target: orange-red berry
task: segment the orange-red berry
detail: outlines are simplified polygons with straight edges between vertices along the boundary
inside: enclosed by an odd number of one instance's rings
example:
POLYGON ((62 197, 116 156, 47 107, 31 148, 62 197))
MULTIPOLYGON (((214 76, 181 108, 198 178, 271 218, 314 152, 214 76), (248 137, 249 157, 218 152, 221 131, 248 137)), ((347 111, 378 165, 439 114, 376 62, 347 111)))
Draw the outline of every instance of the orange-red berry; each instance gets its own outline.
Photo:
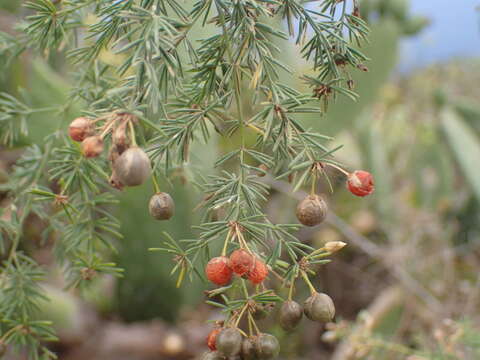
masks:
POLYGON ((225 285, 229 283, 232 277, 232 270, 230 267, 230 261, 226 256, 216 257, 211 259, 208 263, 205 270, 206 275, 209 281, 217 285, 221 286, 225 285))
POLYGON ((352 173, 348 176, 347 185, 348 188, 351 193, 357 196, 363 197, 369 195, 374 192, 374 183, 373 176, 368 172, 361 170, 357 170, 352 173))
POLYGON ((233 252, 230 256, 230 264, 231 268, 237 275, 242 276, 249 273, 253 269, 254 265, 254 258, 251 253, 243 249, 238 249, 233 252))
POLYGON ((268 274, 268 269, 265 263, 261 260, 256 258, 255 260, 253 269, 248 273, 248 279, 254 284, 259 284, 264 281, 268 274))
POLYGON ((93 129, 92 122, 90 119, 83 117, 79 117, 72 121, 69 127, 68 131, 70 136, 73 141, 81 142, 85 139, 93 134, 93 129))
POLYGON ((210 350, 215 351, 216 349, 216 339, 218 334, 220 333, 222 329, 218 328, 214 329, 209 333, 209 334, 207 338, 207 346, 208 346, 210 350))

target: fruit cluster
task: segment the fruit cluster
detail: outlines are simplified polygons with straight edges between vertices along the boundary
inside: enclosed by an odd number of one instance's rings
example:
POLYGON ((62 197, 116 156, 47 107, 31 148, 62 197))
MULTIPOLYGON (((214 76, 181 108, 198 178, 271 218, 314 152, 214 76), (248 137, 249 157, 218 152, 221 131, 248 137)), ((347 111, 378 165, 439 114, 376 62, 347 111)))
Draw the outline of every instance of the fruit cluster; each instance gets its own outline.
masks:
MULTIPOLYGON (((207 345, 210 350, 204 354, 202 360, 217 360, 231 358, 246 360, 266 360, 273 359, 279 354, 280 348, 277 338, 273 335, 259 332, 258 335, 247 336, 240 330, 234 327, 217 327, 211 331, 207 338, 207 345)), ((281 327, 286 331, 292 331, 298 326, 304 314, 308 318, 313 321, 325 323, 330 321, 334 318, 335 312, 335 308, 332 299, 326 294, 314 292, 305 302, 303 307, 295 301, 291 300, 285 301, 282 305, 279 315, 279 322, 281 327)))
POLYGON ((168 193, 159 191, 157 182, 152 174, 150 159, 143 149, 137 146, 134 129, 139 120, 133 115, 126 113, 112 113, 103 117, 92 119, 85 117, 80 117, 73 120, 69 126, 69 135, 72 140, 81 143, 82 154, 87 158, 94 158, 100 156, 104 150, 106 137, 110 135, 111 139, 108 158, 111 166, 110 184, 120 190, 125 186, 139 186, 152 176, 156 192, 151 198, 149 204, 149 211, 152 217, 158 220, 168 220, 174 215, 175 207, 174 201, 168 193), (101 122, 101 126, 96 125, 101 122))
MULTIPOLYGON (((210 351, 204 354, 203 360, 237 359, 246 360, 254 359, 263 360, 273 359, 279 354, 280 348, 278 340, 272 335, 261 332, 255 321, 267 316, 271 307, 277 302, 283 301, 279 312, 279 324, 286 331, 291 331, 298 326, 304 315, 310 320, 323 323, 332 321, 335 314, 335 307, 331 298, 326 294, 317 292, 309 279, 308 274, 315 274, 311 267, 325 262, 325 258, 344 247, 346 243, 338 242, 328 243, 320 249, 307 253, 295 264, 286 264, 285 278, 272 269, 279 264, 267 265, 266 261, 252 250, 244 234, 245 230, 237 221, 228 221, 229 229, 221 255, 210 259, 205 268, 205 273, 208 280, 220 288, 218 295, 229 289, 235 278, 239 278, 246 298, 236 300, 236 308, 229 311, 229 317, 209 334, 207 342, 210 351), (284 300, 265 287, 264 283, 270 272, 281 279, 290 288, 288 299, 284 300), (302 278, 309 288, 311 295, 304 301, 303 306, 293 300, 294 285, 297 278, 302 278), (249 328, 248 334, 239 328, 242 318, 247 319, 249 328), (236 240, 238 242, 232 252, 227 257, 228 246, 236 240), (254 290, 254 294, 250 296, 245 280, 249 281, 254 290)), ((75 141, 80 142, 83 155, 88 158, 98 157, 103 151, 105 139, 110 135, 109 159, 111 167, 111 185, 118 189, 128 186, 142 185, 151 175, 156 191, 149 201, 149 211, 152 217, 159 220, 168 220, 173 216, 175 207, 173 200, 169 194, 159 191, 157 182, 152 174, 150 161, 146 153, 136 145, 135 134, 136 116, 124 113, 114 113, 105 117, 93 120, 83 117, 75 119, 69 127, 69 135, 75 141), (101 120, 103 125, 96 126, 101 120)), ((296 214, 298 221, 305 226, 315 226, 323 222, 327 216, 328 208, 323 198, 314 193, 318 172, 328 165, 333 166, 347 176, 347 187, 352 194, 363 197, 374 192, 374 183, 371 174, 365 171, 356 171, 349 173, 335 165, 316 162, 312 167, 312 192, 297 205, 296 214)), ((265 176, 269 168, 260 164, 261 176, 265 176)))
POLYGON ((235 274, 241 277, 246 277, 253 284, 258 285, 264 281, 268 274, 268 269, 266 265, 263 261, 246 250, 242 248, 232 252, 229 259, 225 255, 213 258, 207 264, 205 271, 208 280, 217 285, 222 286, 227 285, 232 280, 233 274, 235 274))
MULTIPOLYGON (((203 360, 237 359, 246 360, 254 359, 263 360, 274 359, 279 353, 279 341, 272 335, 260 332, 254 320, 267 315, 265 304, 259 304, 252 301, 244 284, 243 285, 247 297, 240 311, 235 312, 226 323, 212 330, 207 339, 207 344, 210 350, 203 355, 203 360), (246 312, 250 331, 248 335, 238 327, 241 318, 246 312), (256 336, 251 330, 256 329, 256 336)), ((343 248, 346 244, 342 242, 329 242, 324 247, 305 256, 299 261, 297 274, 290 281, 290 292, 287 300, 283 302, 279 312, 279 324, 286 331, 292 331, 298 326, 304 315, 310 320, 322 323, 327 323, 333 320, 335 313, 335 307, 333 301, 327 294, 317 292, 310 281, 306 273, 311 272, 310 265, 315 264, 318 260, 343 248), (294 284, 296 277, 302 277, 310 289, 311 295, 304 301, 303 306, 292 299, 294 284)), ((228 286, 235 275, 243 279, 248 279, 252 285, 262 284, 269 272, 269 266, 249 249, 238 224, 231 223, 232 231, 238 239, 240 248, 235 250, 227 257, 226 252, 229 236, 227 238, 222 255, 211 259, 206 265, 205 272, 209 281, 218 286, 228 286)), ((312 192, 297 205, 296 216, 300 223, 306 226, 316 226, 324 221, 328 212, 327 204, 322 197, 312 192)), ((355 195, 362 197, 371 194, 374 190, 374 184, 372 175, 365 171, 356 171, 349 173, 339 167, 334 166, 347 176, 347 188, 355 195)))

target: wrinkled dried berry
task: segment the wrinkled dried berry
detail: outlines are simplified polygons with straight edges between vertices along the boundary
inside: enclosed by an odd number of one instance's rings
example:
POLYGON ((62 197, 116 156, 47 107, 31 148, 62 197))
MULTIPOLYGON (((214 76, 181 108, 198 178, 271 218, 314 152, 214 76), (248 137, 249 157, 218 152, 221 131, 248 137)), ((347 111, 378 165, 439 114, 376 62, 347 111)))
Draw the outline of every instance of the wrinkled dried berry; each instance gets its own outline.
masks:
POLYGON ((230 256, 230 262, 232 270, 238 275, 240 276, 244 275, 248 273, 253 269, 254 263, 254 257, 247 251, 243 249, 238 249, 233 252, 230 256))
POLYGON ((216 257, 211 259, 208 263, 205 270, 206 275, 209 281, 217 285, 222 286, 227 284, 231 281, 232 275, 232 271, 230 267, 230 261, 226 256, 216 257))
POLYGON ((151 216, 158 220, 168 220, 174 215, 175 207, 173 200, 169 194, 164 192, 155 194, 151 198, 149 204, 149 211, 151 216))
POLYGON ((104 145, 102 138, 99 136, 91 136, 84 139, 81 144, 82 152, 85 157, 90 158, 96 157, 100 155, 103 151, 104 145))
POLYGON ((69 135, 71 139, 77 142, 81 142, 94 133, 93 128, 92 121, 85 117, 79 117, 72 121, 68 128, 69 135))
POLYGON ((262 334, 257 337, 256 342, 256 348, 257 358, 260 360, 267 360, 276 358, 278 356, 280 349, 279 343, 276 337, 272 335, 268 334, 262 334))
POLYGON ((138 186, 145 182, 151 176, 151 167, 150 160, 145 152, 141 149, 137 147, 131 147, 122 153, 121 156, 116 159, 114 163, 114 169, 120 181, 127 186, 138 186))
POLYGON ((347 185, 348 188, 351 193, 357 196, 363 197, 369 195, 374 192, 374 183, 373 176, 369 172, 358 170, 352 173, 348 176, 347 185))
POLYGON ((257 258, 255 258, 253 269, 248 273, 248 279, 254 284, 259 284, 263 282, 267 276, 268 274, 268 269, 264 262, 257 258))
POLYGON ((232 328, 225 328, 217 335, 216 342, 216 346, 219 353, 226 356, 234 356, 240 353, 242 345, 242 336, 238 329, 232 328))
POLYGON ((283 303, 283 304, 280 310, 279 319, 280 324, 283 329, 287 331, 291 331, 297 327, 301 320, 303 315, 303 310, 300 304, 294 301, 287 301, 283 303))
POLYGON ((335 314, 335 307, 333 301, 327 294, 321 293, 315 293, 306 300, 304 304, 304 313, 310 320, 320 322, 330 322, 334 318, 335 314))
POLYGON ((321 197, 317 195, 309 195, 303 200, 298 204, 296 212, 297 217, 300 223, 307 226, 314 226, 319 224, 324 221, 327 215, 327 205, 321 197))
POLYGON ((209 349, 213 351, 216 350, 216 339, 219 333, 220 333, 222 329, 218 328, 214 329, 209 333, 209 334, 207 338, 207 345, 209 348, 209 349))

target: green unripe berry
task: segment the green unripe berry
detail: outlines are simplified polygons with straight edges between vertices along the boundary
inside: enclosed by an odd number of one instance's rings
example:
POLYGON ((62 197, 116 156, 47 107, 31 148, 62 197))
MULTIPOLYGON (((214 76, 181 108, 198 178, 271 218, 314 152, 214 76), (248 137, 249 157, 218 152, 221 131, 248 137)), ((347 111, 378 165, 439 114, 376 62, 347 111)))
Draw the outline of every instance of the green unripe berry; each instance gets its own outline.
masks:
POLYGON ((335 314, 335 309, 333 301, 329 296, 323 293, 315 293, 306 300, 304 304, 304 313, 310 320, 324 323, 330 321, 334 318, 335 314))
POLYGON ((216 346, 219 353, 226 356, 234 356, 240 353, 242 344, 242 336, 238 329, 232 328, 226 328, 220 332, 217 336, 216 342, 216 346))
POLYGON ((256 348, 257 358, 260 360, 268 360, 276 358, 278 355, 280 350, 280 346, 278 341, 276 337, 272 335, 268 334, 262 334, 257 337, 256 342, 256 348))

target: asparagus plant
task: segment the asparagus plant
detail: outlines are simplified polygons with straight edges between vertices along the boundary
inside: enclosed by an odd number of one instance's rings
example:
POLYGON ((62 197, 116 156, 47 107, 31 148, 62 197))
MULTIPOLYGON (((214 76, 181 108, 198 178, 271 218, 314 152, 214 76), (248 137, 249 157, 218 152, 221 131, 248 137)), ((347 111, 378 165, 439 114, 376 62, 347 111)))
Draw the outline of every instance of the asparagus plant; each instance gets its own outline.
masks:
POLYGON ((102 274, 120 275, 122 270, 109 260, 109 253, 114 250, 120 224, 112 214, 118 191, 131 186, 141 186, 150 178, 155 186, 150 203, 144 205, 154 220, 169 220, 174 214, 174 198, 160 190, 158 179, 182 170, 205 196, 198 207, 203 212, 202 222, 192 230, 192 239, 174 239, 166 233, 163 245, 155 249, 171 254, 176 262, 172 272, 178 274, 177 286, 186 279, 208 278, 215 286, 209 292, 207 302, 224 310, 225 318, 209 337, 207 359, 238 355, 270 360, 279 354, 278 341, 260 329, 255 319, 272 304, 283 301, 281 323, 288 331, 296 327, 304 312, 313 321, 332 321, 335 310, 331 297, 316 290, 309 279, 331 254, 343 247, 344 243, 330 243, 318 250, 294 237, 298 224, 274 224, 264 213, 270 190, 264 175, 290 179, 294 191, 308 185, 311 194, 295 209, 299 222, 310 227, 321 223, 327 214, 327 204, 316 191, 318 181, 327 181, 326 168, 331 167, 346 175, 349 191, 362 197, 373 192, 373 180, 366 171, 349 173, 334 159, 338 148, 328 147, 329 137, 310 130, 301 120, 304 113, 323 115, 329 102, 341 95, 357 99, 349 72, 366 68, 360 46, 369 33, 356 0, 194 0, 191 4, 170 0, 34 0, 26 3, 27 17, 18 24, 16 36, 0 34, 0 59, 7 67, 24 52, 39 53, 48 58, 65 58, 74 71, 68 77, 72 84, 67 103, 58 109, 30 107, 26 98, 0 94, 0 142, 5 147, 15 146, 28 135, 29 123, 41 111, 61 118, 73 105, 83 108, 81 116, 71 121, 67 131, 63 124, 41 144, 28 145, 3 188, 11 199, 0 220, 0 249, 5 259, 0 270, 0 344, 27 350, 31 359, 56 358, 46 344, 56 338, 48 319, 40 320, 36 316, 39 301, 44 297, 39 283, 45 277, 41 267, 21 248, 27 216, 34 213, 47 223, 43 235, 54 238, 57 263, 64 268, 69 287, 86 287, 91 279, 102 274), (238 146, 217 158, 214 171, 206 176, 197 170, 193 145, 209 142, 214 136, 238 140, 238 146), (286 63, 281 42, 293 42, 309 66, 308 74, 299 75, 286 63), (300 280, 312 291, 303 307, 293 300, 300 280), (288 290, 284 298, 267 286, 277 280, 288 290), (299 77, 311 89, 305 94, 289 84, 299 77), (121 62, 114 65, 104 59, 106 52, 121 62), (195 32, 206 27, 211 35, 203 37, 195 32))

